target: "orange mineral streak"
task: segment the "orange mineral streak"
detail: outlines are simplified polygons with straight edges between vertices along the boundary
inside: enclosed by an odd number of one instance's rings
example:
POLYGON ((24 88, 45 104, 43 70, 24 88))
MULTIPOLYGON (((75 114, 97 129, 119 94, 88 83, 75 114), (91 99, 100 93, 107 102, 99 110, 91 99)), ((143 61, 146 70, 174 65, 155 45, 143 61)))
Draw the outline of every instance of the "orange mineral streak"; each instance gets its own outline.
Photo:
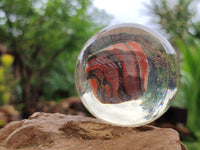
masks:
POLYGON ((143 80, 142 86, 143 85, 144 90, 145 92, 147 88, 148 76, 148 63, 146 55, 142 49, 140 45, 134 42, 130 42, 126 43, 129 44, 131 48, 136 54, 137 59, 140 65, 140 74, 143 80))
POLYGON ((138 74, 137 65, 136 67, 137 62, 131 52, 129 48, 131 47, 127 47, 127 43, 119 43, 114 45, 114 51, 116 55, 121 61, 123 69, 123 79, 122 77, 124 87, 128 95, 132 96, 131 97, 136 99, 139 95, 140 91, 139 90, 140 83, 139 83, 137 78, 138 74), (124 54, 119 54, 122 53, 124 54))
MULTIPOLYGON (((106 85, 103 84, 103 76, 102 72, 106 75, 106 79, 110 82, 110 86, 112 87, 113 93, 117 93, 119 85, 119 81, 118 70, 117 66, 112 62, 112 60, 107 59, 106 56, 100 56, 92 60, 87 62, 86 69, 86 75, 89 71, 93 71, 96 76, 98 77, 99 81, 101 81, 101 84, 98 85, 102 88, 105 88, 106 85), (102 71, 100 71, 96 69, 100 69, 102 71)), ((89 81, 92 90, 95 95, 97 95, 97 91, 94 88, 93 90, 93 86, 90 82, 90 78, 89 81)), ((102 51, 105 49, 101 50, 102 51)), ((97 97, 99 96, 95 96, 97 97)), ((108 97, 107 95, 106 97, 108 97)))
POLYGON ((140 45, 135 42, 126 42, 122 43, 118 43, 111 46, 105 48, 95 53, 96 57, 87 62, 86 69, 86 75, 90 71, 92 71, 98 79, 95 79, 92 77, 88 79, 91 88, 94 94, 99 101, 103 103, 115 103, 115 104, 123 102, 137 99, 143 95, 147 88, 148 76, 148 61, 145 53, 142 49, 140 45), (130 98, 123 99, 123 94, 130 98), (98 55, 100 51, 102 55, 98 55), (98 89, 102 89, 99 93, 98 89), (106 53, 107 54, 111 57, 107 57, 106 53), (98 94, 102 92, 102 94, 98 94), (121 65, 116 65, 119 64, 121 65))
POLYGON ((98 84, 96 79, 89 79, 89 83, 95 94, 97 92, 98 84))

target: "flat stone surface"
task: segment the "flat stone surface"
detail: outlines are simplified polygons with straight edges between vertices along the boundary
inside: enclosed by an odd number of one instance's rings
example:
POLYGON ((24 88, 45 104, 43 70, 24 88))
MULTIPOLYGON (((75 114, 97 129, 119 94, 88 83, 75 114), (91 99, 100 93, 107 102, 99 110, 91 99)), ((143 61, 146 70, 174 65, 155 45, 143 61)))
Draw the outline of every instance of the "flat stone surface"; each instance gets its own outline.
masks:
POLYGON ((0 149, 3 150, 21 149, 40 150, 186 150, 185 146, 180 142, 179 136, 177 132, 172 129, 162 128, 158 128, 151 126, 144 126, 136 128, 126 127, 122 127, 106 124, 96 119, 87 117, 79 116, 64 115, 58 113, 52 114, 46 113, 42 113, 36 112, 28 119, 20 121, 15 121, 10 123, 5 127, 0 130, 0 149))

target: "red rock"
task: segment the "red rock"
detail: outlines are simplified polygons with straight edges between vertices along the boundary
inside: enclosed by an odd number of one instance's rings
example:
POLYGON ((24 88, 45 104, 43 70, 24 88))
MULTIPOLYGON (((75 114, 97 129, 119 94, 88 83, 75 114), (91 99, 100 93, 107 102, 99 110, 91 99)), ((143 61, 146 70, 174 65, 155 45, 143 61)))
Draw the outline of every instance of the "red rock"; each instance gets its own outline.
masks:
POLYGON ((8 125, 2 129, 0 129, 0 149, 3 150, 16 149, 59 150, 162 150, 186 150, 186 148, 181 144, 178 133, 172 129, 158 128, 151 126, 143 126, 138 128, 124 127, 115 126, 104 123, 96 119, 87 117, 79 116, 64 115, 58 113, 54 114, 44 113, 34 113, 30 118, 25 120, 13 122, 8 125))

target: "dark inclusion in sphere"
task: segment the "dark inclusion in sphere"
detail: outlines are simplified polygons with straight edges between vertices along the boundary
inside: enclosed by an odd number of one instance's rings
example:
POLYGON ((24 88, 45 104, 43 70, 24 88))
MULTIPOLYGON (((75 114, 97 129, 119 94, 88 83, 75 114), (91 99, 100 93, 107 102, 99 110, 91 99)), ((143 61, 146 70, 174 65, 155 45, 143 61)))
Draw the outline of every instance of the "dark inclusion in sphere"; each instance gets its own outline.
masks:
POLYGON ((118 103, 140 98, 146 90, 147 86, 148 74, 148 63, 146 55, 142 49, 140 45, 134 42, 130 41, 131 42, 124 42, 111 45, 96 52, 90 55, 89 56, 87 61, 86 70, 87 79, 89 80, 89 83, 94 94, 97 98, 99 100, 103 103, 118 103))

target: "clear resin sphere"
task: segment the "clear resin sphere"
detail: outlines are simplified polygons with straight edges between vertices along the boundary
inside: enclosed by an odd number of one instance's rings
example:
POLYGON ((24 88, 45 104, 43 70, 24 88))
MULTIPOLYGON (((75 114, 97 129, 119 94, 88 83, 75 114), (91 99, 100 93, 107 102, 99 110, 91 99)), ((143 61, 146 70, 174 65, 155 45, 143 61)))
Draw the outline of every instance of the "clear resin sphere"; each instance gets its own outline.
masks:
POLYGON ((134 24, 121 24, 105 28, 97 33, 87 41, 78 57, 75 72, 75 81, 77 90, 82 101, 85 106, 93 115, 102 120, 109 123, 122 126, 140 126, 151 122, 162 115, 168 108, 177 90, 178 72, 175 52, 171 45, 158 33, 140 25, 134 24))

